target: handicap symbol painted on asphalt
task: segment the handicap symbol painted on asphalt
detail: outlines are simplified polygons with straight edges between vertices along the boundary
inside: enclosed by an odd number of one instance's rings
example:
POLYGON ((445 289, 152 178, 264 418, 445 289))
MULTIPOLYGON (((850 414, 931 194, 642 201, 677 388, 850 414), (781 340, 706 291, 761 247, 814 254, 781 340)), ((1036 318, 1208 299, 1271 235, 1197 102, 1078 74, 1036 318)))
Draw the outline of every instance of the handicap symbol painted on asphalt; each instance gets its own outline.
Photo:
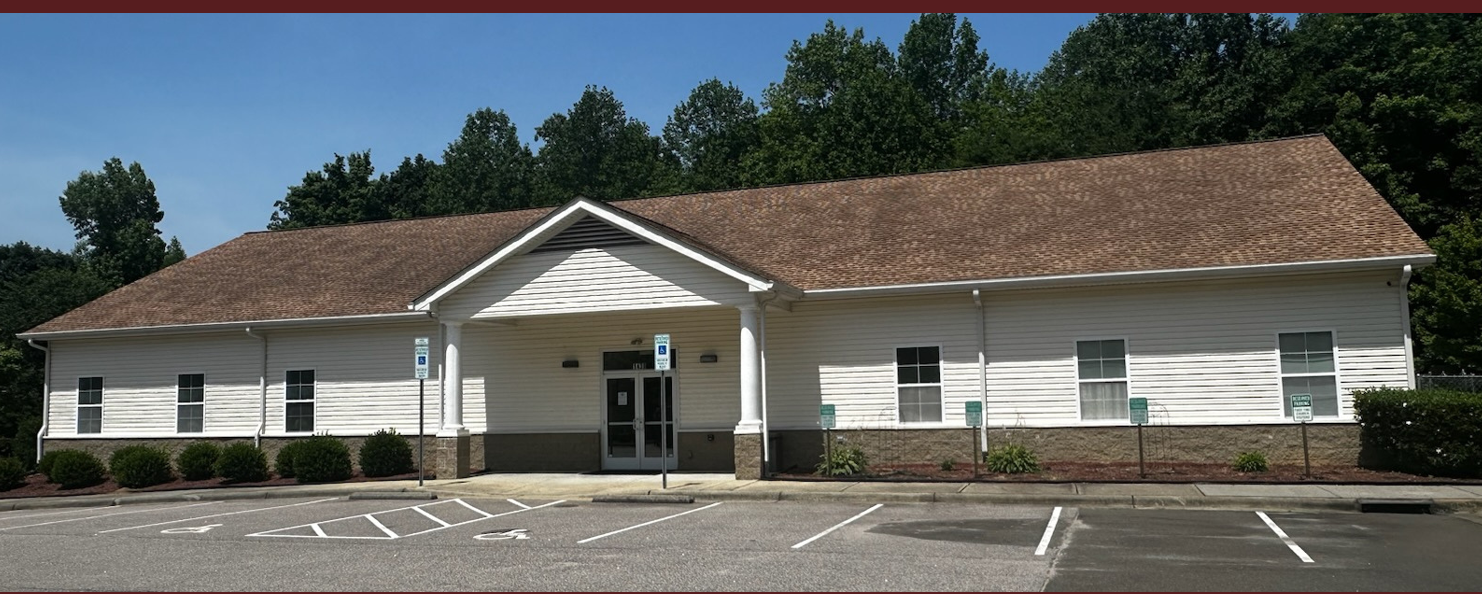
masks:
POLYGON ((474 537, 475 540, 508 540, 512 539, 517 540, 523 540, 531 538, 527 533, 527 529, 511 529, 509 530, 485 532, 474 537))
POLYGON ((163 534, 199 534, 207 532, 213 528, 222 526, 222 524, 213 524, 195 527, 186 527, 165 529, 160 532, 163 534))

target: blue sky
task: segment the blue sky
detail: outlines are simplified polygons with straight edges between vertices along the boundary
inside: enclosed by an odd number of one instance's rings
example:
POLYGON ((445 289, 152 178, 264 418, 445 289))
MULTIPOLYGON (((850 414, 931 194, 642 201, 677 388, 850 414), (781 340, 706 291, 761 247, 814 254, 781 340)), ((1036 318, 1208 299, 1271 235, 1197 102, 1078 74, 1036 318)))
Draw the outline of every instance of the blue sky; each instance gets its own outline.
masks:
MULTIPOLYGON (((0 142, 0 243, 19 241, 68 250, 76 240, 56 201, 68 182, 111 157, 140 162, 155 184, 165 214, 164 236, 178 235, 191 255, 250 231, 265 228, 276 199, 335 154, 370 149, 378 171, 390 171, 406 156, 420 153, 438 159, 469 113, 484 106, 507 110, 528 143, 536 126, 552 113, 566 111, 588 83, 610 87, 632 115, 657 130, 694 85, 713 76, 736 84, 753 97, 782 76, 789 44, 821 29, 828 18, 896 46, 915 15, 692 15, 180 16, 4 16, 0 22, 0 142)), ((1079 15, 969 15, 992 59, 1003 67, 1037 71, 1070 31, 1092 17, 1079 15)))

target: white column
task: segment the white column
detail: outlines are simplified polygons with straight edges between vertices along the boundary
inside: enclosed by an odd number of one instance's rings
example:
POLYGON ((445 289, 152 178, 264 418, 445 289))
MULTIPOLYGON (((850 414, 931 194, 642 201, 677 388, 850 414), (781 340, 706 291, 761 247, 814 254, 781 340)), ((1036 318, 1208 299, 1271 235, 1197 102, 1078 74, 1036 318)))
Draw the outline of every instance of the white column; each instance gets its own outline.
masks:
POLYGON ((741 419, 735 430, 735 434, 761 434, 761 368, 759 344, 760 328, 760 316, 757 306, 740 306, 740 379, 741 419))
POLYGON ((462 382, 460 356, 461 344, 461 322, 443 322, 445 352, 443 366, 443 388, 444 396, 442 416, 442 425, 436 436, 440 437, 457 437, 467 432, 463 424, 462 403, 462 382))

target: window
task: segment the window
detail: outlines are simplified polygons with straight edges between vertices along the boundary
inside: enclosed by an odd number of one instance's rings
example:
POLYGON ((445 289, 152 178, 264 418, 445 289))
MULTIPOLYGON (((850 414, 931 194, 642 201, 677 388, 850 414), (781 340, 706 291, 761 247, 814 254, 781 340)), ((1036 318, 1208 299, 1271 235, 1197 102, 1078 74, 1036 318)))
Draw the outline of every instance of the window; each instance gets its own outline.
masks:
POLYGON ((78 387, 77 434, 94 434, 101 433, 103 386, 103 377, 79 377, 78 387))
POLYGON ((1311 394, 1314 417, 1337 417, 1339 412, 1334 351, 1334 337, 1332 332, 1283 333, 1278 335, 1278 343, 1281 369, 1283 410, 1286 417, 1292 417, 1290 396, 1294 394, 1311 394))
POLYGON ((899 418, 900 422, 942 422, 942 414, 940 347, 897 347, 897 373, 899 418))
POLYGON ((204 391, 204 374, 179 374, 177 385, 177 433, 198 433, 203 432, 204 391))
POLYGON ((1106 340, 1076 341, 1077 372, 1081 420, 1124 420, 1129 418, 1126 349, 1125 339, 1106 340))
POLYGON ((301 370, 299 371, 287 371, 285 394, 285 428, 287 432, 313 432, 314 426, 315 370, 301 370))

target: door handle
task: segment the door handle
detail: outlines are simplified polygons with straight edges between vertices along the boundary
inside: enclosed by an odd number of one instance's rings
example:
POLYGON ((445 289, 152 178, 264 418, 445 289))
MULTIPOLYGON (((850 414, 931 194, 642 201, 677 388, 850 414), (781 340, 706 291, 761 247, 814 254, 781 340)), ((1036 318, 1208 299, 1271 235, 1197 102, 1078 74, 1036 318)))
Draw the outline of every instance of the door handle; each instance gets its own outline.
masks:
POLYGON ((643 423, 643 419, 635 417, 632 423, 633 428, 636 430, 640 429, 643 423))

